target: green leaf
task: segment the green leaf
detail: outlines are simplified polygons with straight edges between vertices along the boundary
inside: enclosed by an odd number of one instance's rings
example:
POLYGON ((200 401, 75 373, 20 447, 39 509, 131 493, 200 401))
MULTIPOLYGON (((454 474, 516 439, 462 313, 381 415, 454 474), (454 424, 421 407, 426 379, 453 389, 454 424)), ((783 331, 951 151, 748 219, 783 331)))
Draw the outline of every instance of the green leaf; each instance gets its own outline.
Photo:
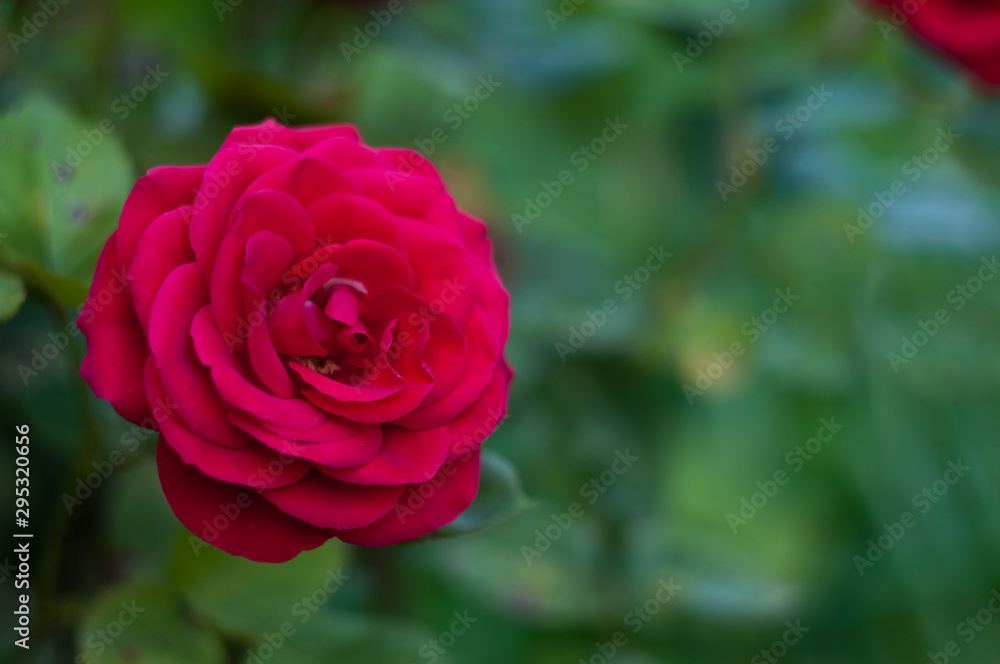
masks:
POLYGON ((0 171, 6 175, 0 180, 0 235, 5 235, 0 248, 0 261, 65 305, 79 303, 85 295, 100 251, 116 227, 121 208, 134 180, 125 152, 114 135, 115 125, 111 118, 100 118, 91 122, 75 118, 55 103, 43 97, 32 97, 0 119, 0 171))
POLYGON ((433 533, 428 537, 455 537, 487 529, 505 521, 521 513, 533 504, 523 491, 516 469, 507 459, 490 450, 483 450, 481 457, 481 471, 479 492, 470 507, 451 523, 433 533))
POLYGON ((146 585, 133 585, 116 589, 97 602, 81 625, 77 640, 77 648, 84 661, 100 662, 104 664, 174 664, 179 661, 188 664, 221 664, 226 661, 224 647, 215 635, 190 623, 181 616, 180 607, 162 588, 146 585))
POLYGON ((16 275, 5 271, 0 270, 0 321, 4 321, 13 317, 18 311, 26 296, 26 292, 24 284, 20 278, 16 275))
MULTIPOLYGON (((269 664, 319 664, 327 662, 342 664, 409 664, 419 660, 418 654, 431 636, 422 629, 409 623, 381 618, 374 618, 346 612, 320 612, 303 622, 295 619, 271 627, 265 636, 251 646, 250 652, 240 653, 250 661, 249 654, 253 654, 269 664), (273 657, 264 657, 272 652, 273 657), (284 636, 280 632, 284 626, 284 636)), ((438 663, 447 664, 448 658, 437 658, 438 663)))
POLYGON ((199 543, 193 548, 186 532, 174 553, 171 568, 172 585, 179 589, 197 612, 225 631, 246 636, 259 636, 261 630, 271 629, 301 612, 303 599, 315 596, 324 604, 335 593, 339 583, 350 583, 349 575, 343 573, 346 566, 345 547, 334 540, 315 550, 304 552, 292 560, 281 564, 257 563, 199 543))

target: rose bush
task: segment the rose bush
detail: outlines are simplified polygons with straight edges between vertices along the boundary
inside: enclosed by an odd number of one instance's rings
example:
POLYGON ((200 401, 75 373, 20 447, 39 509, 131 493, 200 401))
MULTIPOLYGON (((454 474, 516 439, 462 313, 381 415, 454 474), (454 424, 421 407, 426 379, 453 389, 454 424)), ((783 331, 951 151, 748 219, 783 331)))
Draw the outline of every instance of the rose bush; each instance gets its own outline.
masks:
POLYGON ((92 289, 78 321, 89 346, 80 372, 96 394, 135 424, 158 422, 157 464, 164 494, 179 520, 196 535, 227 552, 260 561, 284 561, 333 537, 358 545, 381 546, 418 538, 450 522, 468 507, 478 490, 480 444, 504 416, 511 372, 502 355, 509 327, 508 296, 499 279, 485 225, 457 209, 435 169, 415 151, 367 148, 350 125, 291 129, 271 121, 233 130, 208 166, 154 168, 137 182, 98 261, 92 289))
POLYGON ((899 26, 908 23, 913 31, 971 71, 984 82, 991 85, 1000 85, 1000 3, 982 0, 870 0, 874 3, 890 8, 892 25, 899 26))

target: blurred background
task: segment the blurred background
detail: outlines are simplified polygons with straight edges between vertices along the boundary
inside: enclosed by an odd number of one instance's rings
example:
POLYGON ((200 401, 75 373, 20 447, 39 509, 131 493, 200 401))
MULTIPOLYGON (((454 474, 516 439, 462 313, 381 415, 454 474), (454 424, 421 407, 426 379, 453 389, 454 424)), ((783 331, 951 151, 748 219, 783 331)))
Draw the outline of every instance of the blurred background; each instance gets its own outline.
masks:
POLYGON ((31 427, 32 630, 30 652, 13 646, 14 540, 5 535, 0 552, 1 660, 36 664, 413 662, 673 664, 711 662, 995 662, 1000 644, 1000 408, 1000 287, 998 195, 1000 114, 994 99, 902 31, 883 31, 863 5, 833 0, 402 0, 371 3, 310 0, 6 0, 0 4, 0 231, 0 431, 0 520, 13 525, 14 426, 31 427), (256 564, 206 548, 195 551, 161 495, 154 464, 155 435, 127 425, 77 377, 84 339, 65 332, 85 294, 97 256, 135 179, 154 165, 206 163, 232 127, 271 116, 291 125, 349 121, 373 144, 418 148, 439 167, 460 205, 489 223, 514 311, 509 357, 517 372, 508 419, 486 444, 516 466, 527 507, 491 529, 464 537, 370 551, 333 542, 283 565, 256 564))

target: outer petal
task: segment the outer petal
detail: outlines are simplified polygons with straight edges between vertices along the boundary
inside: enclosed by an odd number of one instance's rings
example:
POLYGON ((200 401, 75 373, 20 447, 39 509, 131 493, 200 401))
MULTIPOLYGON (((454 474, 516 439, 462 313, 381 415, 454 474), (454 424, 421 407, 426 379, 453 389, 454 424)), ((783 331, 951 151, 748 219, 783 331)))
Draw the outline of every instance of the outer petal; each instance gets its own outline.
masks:
POLYGON ((350 125, 327 125, 290 128, 280 124, 273 119, 269 118, 260 124, 237 127, 233 129, 223 143, 222 148, 237 145, 278 145, 300 152, 331 138, 342 137, 360 142, 360 137, 356 129, 350 125))
POLYGON ((209 439, 231 447, 246 447, 250 441, 231 425, 225 415, 226 408, 210 378, 209 373, 199 361, 193 347, 190 330, 193 317, 207 299, 207 288, 196 264, 190 263, 175 269, 165 281, 154 303, 150 318, 149 344, 161 374, 166 391, 180 416, 189 427, 209 439))
POLYGON ((331 537, 331 532, 312 526, 286 514, 245 486, 223 483, 209 478, 183 462, 171 446, 162 441, 157 445, 157 462, 160 480, 167 500, 178 519, 193 533, 207 542, 229 553, 260 562, 283 562, 291 559, 303 551, 315 549, 331 537))
POLYGON ((190 206, 185 206, 164 214, 153 221, 139 241, 128 276, 132 284, 132 293, 136 311, 144 330, 148 331, 149 315, 158 292, 170 272, 180 265, 195 261, 188 236, 188 223, 190 216, 190 206))
POLYGON ((224 237, 237 216, 237 201, 243 196, 246 189, 258 179, 296 157, 295 151, 272 145, 250 147, 223 147, 206 168, 205 180, 194 203, 190 229, 191 242, 196 255, 198 264, 204 274, 212 274, 214 263, 224 237))
POLYGON ((146 339, 132 303, 126 280, 118 270, 118 246, 116 232, 109 239, 98 259, 94 279, 89 296, 77 320, 77 324, 87 339, 88 349, 80 370, 81 375, 98 397, 108 400, 119 414, 133 423, 148 427, 152 422, 152 412, 146 393, 143 372, 149 351, 146 339))
POLYGON ((451 522, 470 505, 478 492, 480 468, 480 454, 478 450, 441 469, 436 476, 422 485, 414 485, 406 492, 398 505, 388 514, 370 525, 355 530, 337 531, 336 536, 346 542, 364 546, 385 546, 418 538, 451 522), (410 507, 406 499, 412 495, 422 499, 413 501, 414 506, 410 507))
MULTIPOLYGON (((193 432, 177 417, 167 417, 160 420, 160 426, 164 441, 177 452, 184 462, 193 465, 206 475, 220 481, 246 485, 256 488, 280 487, 298 481, 310 471, 311 465, 297 459, 285 460, 276 452, 262 445, 255 445, 241 450, 218 445, 193 432)), ((146 366, 147 388, 152 399, 166 399, 159 372, 151 357, 146 366)))
POLYGON ((126 271, 131 267, 136 246, 150 224, 162 214, 192 203, 202 182, 206 166, 190 166, 184 167, 164 166, 151 169, 147 174, 139 179, 127 198, 121 215, 117 237, 119 260, 121 267, 126 271))
POLYGON ((513 375, 504 360, 496 369, 490 382, 476 401, 447 425, 452 440, 448 459, 450 461, 460 457, 474 449, 478 449, 486 438, 494 432, 506 415, 509 385, 513 375))

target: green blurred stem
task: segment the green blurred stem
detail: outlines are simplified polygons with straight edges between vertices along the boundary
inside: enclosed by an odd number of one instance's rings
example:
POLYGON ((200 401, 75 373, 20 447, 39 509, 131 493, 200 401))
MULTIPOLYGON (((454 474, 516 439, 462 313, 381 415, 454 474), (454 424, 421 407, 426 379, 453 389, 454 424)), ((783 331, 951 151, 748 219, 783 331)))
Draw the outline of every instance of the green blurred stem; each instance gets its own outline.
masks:
MULTIPOLYGON (((99 449, 98 425, 91 408, 91 404, 87 390, 79 376, 78 371, 83 359, 72 339, 67 346, 73 360, 69 365, 68 385, 78 410, 81 423, 79 453, 65 482, 66 488, 65 493, 72 495, 74 481, 85 474, 92 462, 96 461, 99 449)), ((57 619, 55 603, 61 559, 65 544, 71 517, 60 499, 54 509, 54 514, 50 520, 49 536, 40 562, 40 595, 41 613, 48 621, 57 619)), ((59 330, 65 330, 69 323, 65 310, 60 304, 45 294, 35 292, 45 302, 59 330)))

